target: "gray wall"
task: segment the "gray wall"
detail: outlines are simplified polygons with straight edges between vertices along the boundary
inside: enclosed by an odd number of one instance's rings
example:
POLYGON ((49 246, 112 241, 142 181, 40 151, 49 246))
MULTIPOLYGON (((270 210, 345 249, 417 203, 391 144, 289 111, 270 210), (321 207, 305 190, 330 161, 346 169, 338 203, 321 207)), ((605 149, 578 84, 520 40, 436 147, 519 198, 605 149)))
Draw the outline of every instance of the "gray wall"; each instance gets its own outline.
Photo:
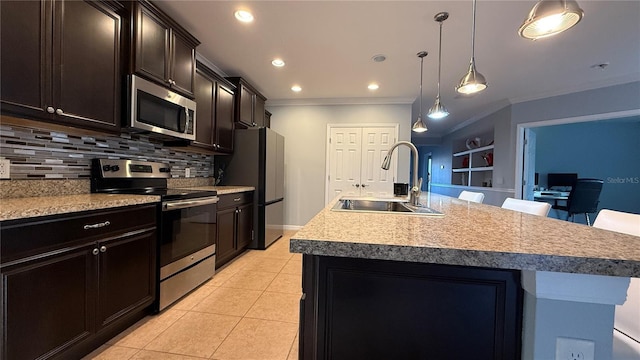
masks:
MULTIPOLYGON (((533 129, 536 134, 536 172, 540 174, 539 185, 547 187, 547 173, 577 173, 580 178, 596 178, 605 180, 600 198, 599 210, 604 208, 640 214, 640 116, 632 119, 599 121, 542 127, 533 129)), ((557 213, 552 210, 550 215, 565 219, 566 212, 557 213)), ((586 223, 584 216, 575 216, 575 222, 586 223)))
MULTIPOLYGON (((410 122, 411 104, 404 105, 308 105, 286 106, 266 106, 272 114, 270 127, 285 137, 285 225, 291 227, 302 226, 325 206, 326 152, 327 141, 326 136, 328 124, 367 124, 380 123, 399 124, 399 140, 410 140, 410 122)), ((398 149, 398 181, 409 182, 409 150, 404 147, 398 149)))
POLYGON ((440 139, 440 145, 436 147, 429 147, 433 160, 433 175, 432 179, 434 183, 450 184, 451 178, 451 157, 452 153, 460 150, 452 148, 456 142, 467 137, 474 137, 487 132, 493 132, 495 145, 494 158, 493 187, 498 188, 515 189, 515 179, 517 128, 519 124, 533 123, 551 120, 640 109, 640 82, 629 83, 518 103, 503 108, 463 128, 449 134, 440 139), (439 168, 444 165, 444 169, 439 168))

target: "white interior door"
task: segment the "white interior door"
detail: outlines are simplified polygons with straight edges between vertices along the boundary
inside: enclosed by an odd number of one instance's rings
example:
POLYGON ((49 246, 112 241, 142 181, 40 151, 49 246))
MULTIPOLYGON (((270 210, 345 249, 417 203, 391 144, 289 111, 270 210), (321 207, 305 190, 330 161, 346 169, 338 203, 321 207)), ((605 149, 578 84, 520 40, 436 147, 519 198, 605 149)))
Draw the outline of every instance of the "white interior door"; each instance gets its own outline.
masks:
POLYGON ((362 128, 344 128, 331 128, 329 143, 329 181, 327 201, 333 198, 339 194, 360 196, 360 173, 361 151, 361 144, 362 128))
POLYGON ((381 166, 383 159, 390 148, 395 142, 395 128, 379 127, 381 128, 362 128, 362 154, 360 184, 360 193, 362 196, 383 197, 393 197, 393 184, 395 179, 397 160, 397 153, 394 153, 392 162, 389 170, 383 170, 381 166))
POLYGON ((329 127, 327 177, 327 202, 339 194, 343 195, 360 196, 393 197, 393 182, 395 181, 397 165, 397 154, 394 154, 390 169, 386 171, 381 169, 382 160, 391 146, 395 143, 397 136, 397 126, 348 127, 329 127))

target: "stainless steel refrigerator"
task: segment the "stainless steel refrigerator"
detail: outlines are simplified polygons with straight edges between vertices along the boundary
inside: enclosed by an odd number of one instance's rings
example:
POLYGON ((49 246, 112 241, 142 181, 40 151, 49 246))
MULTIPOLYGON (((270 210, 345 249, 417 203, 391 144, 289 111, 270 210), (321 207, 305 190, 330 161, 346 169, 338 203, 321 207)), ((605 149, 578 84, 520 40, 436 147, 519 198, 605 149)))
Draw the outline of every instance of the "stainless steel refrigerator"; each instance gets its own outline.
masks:
POLYGON ((284 137, 276 132, 268 128, 251 128, 249 129, 236 129, 234 137, 234 152, 227 165, 224 177, 225 184, 234 185, 245 185, 255 187, 256 207, 254 211, 254 238, 249 247, 256 249, 265 249, 283 235, 284 221, 284 137))

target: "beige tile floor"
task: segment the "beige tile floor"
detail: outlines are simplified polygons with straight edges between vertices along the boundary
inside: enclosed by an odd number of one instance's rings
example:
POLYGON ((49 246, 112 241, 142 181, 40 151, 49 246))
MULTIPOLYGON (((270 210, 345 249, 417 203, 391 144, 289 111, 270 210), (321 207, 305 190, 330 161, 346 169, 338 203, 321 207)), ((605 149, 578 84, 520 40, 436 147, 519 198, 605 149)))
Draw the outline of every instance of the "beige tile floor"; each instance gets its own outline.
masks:
POLYGON ((231 360, 235 359, 250 360, 286 360, 298 358, 298 319, 302 266, 301 255, 289 253, 289 238, 296 232, 290 231, 265 251, 249 250, 217 272, 213 278, 173 305, 157 315, 146 317, 87 356, 83 359, 118 360, 134 359, 173 360, 202 359, 231 360))

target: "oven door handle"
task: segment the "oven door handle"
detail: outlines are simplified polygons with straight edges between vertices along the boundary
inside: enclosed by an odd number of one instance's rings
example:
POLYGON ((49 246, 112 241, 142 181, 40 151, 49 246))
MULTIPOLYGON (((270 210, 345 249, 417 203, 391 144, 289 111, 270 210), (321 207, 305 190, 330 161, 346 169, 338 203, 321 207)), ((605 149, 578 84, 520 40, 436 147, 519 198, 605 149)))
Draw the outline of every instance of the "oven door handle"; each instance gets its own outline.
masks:
POLYGON ((201 206, 218 203, 220 197, 214 196, 215 197, 210 197, 192 200, 186 200, 168 201, 162 203, 162 211, 168 211, 199 206, 201 206))

